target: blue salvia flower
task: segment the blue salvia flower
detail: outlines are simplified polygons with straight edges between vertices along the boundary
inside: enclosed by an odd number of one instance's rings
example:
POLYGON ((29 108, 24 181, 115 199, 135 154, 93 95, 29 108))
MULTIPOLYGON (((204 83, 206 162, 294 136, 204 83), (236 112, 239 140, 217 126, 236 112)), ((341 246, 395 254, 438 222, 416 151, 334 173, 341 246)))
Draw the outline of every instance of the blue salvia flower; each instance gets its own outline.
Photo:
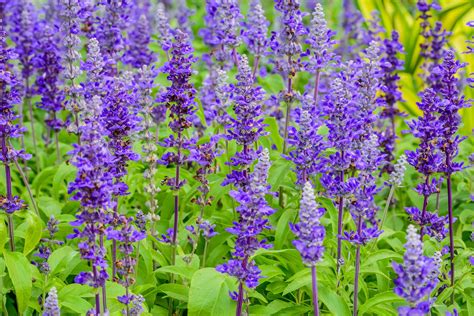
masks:
POLYGON ((150 50, 148 46, 151 41, 150 26, 147 18, 145 14, 141 14, 138 18, 133 24, 133 28, 129 33, 127 40, 127 49, 123 56, 123 60, 124 64, 128 64, 135 68, 140 68, 143 66, 151 66, 152 63, 156 61, 155 54, 150 50))
POLYGON ((312 98, 308 96, 304 96, 302 101, 303 107, 297 120, 299 126, 299 130, 292 126, 289 129, 289 137, 288 141, 289 145, 294 146, 294 149, 289 152, 288 156, 284 156, 295 164, 297 176, 297 184, 303 185, 322 168, 322 153, 325 148, 323 137, 317 133, 319 125, 317 114, 314 109, 316 106, 312 98))
POLYGON ((406 250, 403 264, 393 263, 393 268, 399 277, 394 280, 395 285, 394 292, 406 300, 410 305, 398 308, 399 315, 405 316, 414 315, 428 315, 433 301, 429 297, 430 293, 434 290, 438 282, 439 267, 434 260, 423 255, 423 245, 414 225, 409 225, 407 231, 407 243, 404 245, 406 250))
POLYGON ((394 171, 392 162, 394 158, 395 142, 396 138, 395 121, 397 117, 406 116, 396 107, 396 103, 403 101, 399 83, 400 78, 397 72, 401 70, 403 66, 403 61, 398 58, 397 54, 403 52, 403 47, 399 42, 399 35, 396 31, 392 31, 391 38, 384 39, 382 51, 384 55, 380 61, 383 74, 382 80, 382 94, 379 98, 383 106, 380 117, 385 120, 382 132, 379 134, 381 146, 385 155, 386 163, 383 168, 383 171, 390 173, 394 171))
POLYGON ((80 74, 79 61, 82 59, 79 52, 80 48, 81 40, 79 36, 79 20, 78 15, 81 8, 77 0, 61 0, 62 9, 60 14, 63 21, 61 29, 65 34, 63 41, 63 45, 65 50, 63 65, 64 68, 63 73, 64 79, 68 82, 68 86, 65 89, 65 94, 67 98, 65 105, 68 110, 73 113, 75 122, 75 124, 68 126, 68 130, 77 133, 80 125, 79 118, 79 114, 83 109, 84 105, 79 95, 79 86, 77 80, 80 74))
POLYGON ((305 42, 309 45, 308 50, 303 55, 307 55, 309 60, 306 64, 306 70, 314 74, 323 69, 327 66, 329 62, 333 60, 334 56, 333 47, 335 43, 333 39, 335 32, 328 28, 323 9, 321 4, 317 3, 313 12, 309 28, 309 33, 305 42))
POLYGON ((218 65, 214 63, 210 63, 209 68, 210 66, 208 77, 203 82, 200 92, 202 105, 207 124, 210 125, 214 122, 222 126, 226 126, 230 120, 227 111, 229 103, 230 91, 229 84, 227 83, 228 77, 226 72, 218 67, 218 65))
POLYGON ((240 170, 233 170, 232 173, 227 175, 227 178, 222 185, 226 185, 232 183, 238 187, 245 187, 249 184, 248 168, 256 158, 257 154, 253 146, 261 136, 265 134, 262 113, 262 104, 264 96, 264 92, 262 88, 255 85, 251 70, 249 66, 247 57, 243 54, 238 66, 237 83, 231 87, 231 96, 235 117, 231 117, 226 136, 228 140, 234 140, 242 147, 241 151, 236 153, 229 163, 230 165, 240 167, 240 170))
POLYGON ((253 260, 251 258, 255 251, 261 248, 268 248, 270 247, 265 240, 261 240, 259 236, 263 230, 270 228, 268 217, 275 212, 266 202, 265 197, 269 192, 269 187, 267 181, 270 163, 268 150, 264 149, 260 155, 258 161, 252 174, 249 186, 246 191, 241 188, 237 191, 231 191, 230 195, 240 204, 236 209, 239 214, 239 220, 231 227, 226 230, 236 236, 235 248, 232 254, 232 258, 227 263, 220 265, 216 268, 219 272, 228 274, 237 278, 239 282, 241 293, 243 284, 250 288, 254 288, 258 285, 260 276, 260 271, 253 260))
POLYGON ((64 124, 57 116, 59 112, 63 109, 63 103, 65 98, 64 91, 60 89, 61 82, 60 75, 64 68, 62 64, 62 60, 55 36, 57 35, 57 28, 49 25, 44 20, 36 25, 36 30, 39 34, 36 53, 33 59, 34 65, 38 72, 36 79, 36 88, 37 92, 41 97, 38 107, 48 112, 48 117, 45 121, 48 127, 52 129, 56 133, 60 131, 64 124))
POLYGON ((44 310, 42 315, 45 316, 60 316, 60 310, 58 300, 58 296, 57 291, 55 287, 52 287, 49 292, 48 295, 45 300, 44 305, 44 310))
POLYGON ((243 24, 242 34, 242 38, 246 45, 249 52, 256 57, 262 56, 268 48, 269 43, 268 32, 269 22, 266 18, 264 14, 265 13, 261 5, 260 0, 252 0, 249 9, 246 21, 243 24))
POLYGON ((297 239, 293 241, 293 244, 300 253, 303 259, 303 263, 309 266, 315 266, 322 258, 324 251, 323 241, 325 236, 325 228, 321 225, 320 220, 324 213, 324 209, 319 207, 315 199, 314 190, 310 182, 306 182, 304 185, 300 205, 299 218, 300 220, 298 224, 290 224, 290 227, 297 239))
POLYGON ((158 42, 164 51, 168 52, 171 47, 173 39, 171 32, 169 23, 165 7, 163 3, 159 2, 157 6, 156 26, 158 37, 158 42))

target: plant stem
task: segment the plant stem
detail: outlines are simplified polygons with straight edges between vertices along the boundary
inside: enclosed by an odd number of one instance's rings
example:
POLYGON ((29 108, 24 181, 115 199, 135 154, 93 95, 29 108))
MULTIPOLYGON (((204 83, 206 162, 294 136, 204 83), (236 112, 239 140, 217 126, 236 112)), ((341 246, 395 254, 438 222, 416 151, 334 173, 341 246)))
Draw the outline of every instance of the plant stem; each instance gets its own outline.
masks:
POLYGON ((321 71, 317 70, 315 78, 314 94, 313 97, 315 104, 316 104, 318 96, 319 88, 320 76, 320 72, 321 71))
MULTIPOLYGON (((337 266, 336 270, 337 278, 335 279, 338 279, 341 267, 342 249, 342 245, 343 223, 343 219, 344 201, 342 196, 339 197, 338 206, 338 225, 337 248, 337 261, 336 266, 337 266)), ((340 170, 339 181, 341 185, 344 181, 344 170, 342 170, 341 172, 340 170)), ((341 158, 344 159, 344 151, 341 151, 341 158)), ((337 288, 339 285, 339 279, 337 282, 337 288)))
MULTIPOLYGON (((356 247, 355 269, 354 288, 354 297, 353 312, 353 316, 357 316, 358 306, 358 293, 359 283, 360 263, 360 244, 357 244, 356 247)), ((358 217, 358 226, 357 230, 359 235, 360 235, 362 226, 362 219, 360 215, 358 217)))
MULTIPOLYGON (((6 135, 3 135, 1 139, 1 146, 4 165, 5 171, 6 193, 6 198, 8 202, 12 201, 13 197, 12 196, 12 188, 11 171, 9 163, 8 154, 7 142, 6 135)), ((9 239, 10 249, 12 252, 15 251, 14 236, 14 226, 12 215, 7 213, 8 225, 9 239)))
POLYGON ((30 91, 29 93, 30 88, 29 77, 25 79, 25 99, 24 101, 28 108, 30 124, 31 128, 31 134, 33 146, 35 163, 35 171, 38 171, 39 165, 39 157, 37 152, 37 148, 35 132, 34 123, 34 117, 33 110, 31 102, 30 91))
MULTIPOLYGON (((101 314, 100 301, 100 296, 98 290, 95 295, 95 305, 96 315, 100 315, 101 314)), ((93 273, 94 282, 95 281, 97 281, 97 269, 93 263, 91 262, 93 273)))
POLYGON ((60 164, 61 160, 60 148, 59 147, 58 131, 54 131, 54 135, 56 151, 56 160, 57 164, 60 164))
POLYGON ((379 226, 379 230, 382 229, 383 226, 386 219, 391 202, 396 188, 394 185, 391 185, 390 191, 384 209, 381 221, 379 226))
MULTIPOLYGON (((382 218, 379 225, 379 230, 381 230, 382 229, 387 216, 388 210, 390 206, 396 187, 393 185, 392 184, 390 190, 383 213, 382 218)), ((380 236, 377 236, 374 240, 374 241, 370 249, 373 250, 373 249, 377 243, 378 237, 380 236)))
POLYGON ((239 283, 238 294, 237 307, 236 312, 236 316, 241 316, 242 314, 243 296, 243 284, 241 280, 239 283))
POLYGON ((38 208, 35 200, 32 193, 31 188, 26 177, 26 176, 21 167, 16 159, 16 158, 13 159, 14 163, 22 178, 24 184, 26 188, 28 193, 31 200, 31 202, 35 211, 36 215, 40 216, 38 208))
MULTIPOLYGON (((102 298, 103 308, 104 314, 108 314, 107 311, 106 294, 106 285, 104 280, 104 283, 102 287, 102 298)), ((104 249, 105 252, 104 243, 104 235, 100 233, 99 238, 100 247, 104 249)))
POLYGON ((318 295, 317 280, 316 271, 316 267, 314 264, 311 268, 312 278, 312 296, 314 308, 314 316, 319 316, 319 312, 318 295))
MULTIPOLYGON (((289 73, 288 75, 287 84, 287 96, 286 94, 287 101, 287 105, 285 119, 284 140, 282 153, 285 154, 287 149, 287 141, 289 124, 291 114, 291 110, 292 96, 293 74, 289 73)), ((290 54, 288 57, 288 65, 290 66, 292 63, 292 58, 290 54)))
MULTIPOLYGON (((449 228, 450 246, 450 278, 452 290, 451 299, 451 304, 455 303, 454 302, 454 282, 455 278, 454 261, 454 242, 453 223, 453 219, 452 196, 452 192, 451 173, 447 173, 447 183, 448 205, 449 228)), ((449 161, 449 158, 446 159, 449 161)))
POLYGON ((254 59, 254 63, 252 73, 252 78, 255 79, 256 77, 256 72, 257 72, 260 59, 260 57, 258 54, 254 59))
POLYGON ((205 240, 205 241, 203 253, 202 258, 203 256, 202 263, 202 267, 203 269, 206 265, 206 259, 208 247, 208 241, 206 237, 205 240))
MULTIPOLYGON (((424 222, 424 218, 425 216, 428 203, 428 195, 424 195, 422 212, 421 217, 420 231, 420 235, 421 241, 423 238, 424 222)), ((429 181, 429 175, 427 175, 425 179, 425 185, 428 185, 429 181)))
MULTIPOLYGON (((112 241, 112 251, 111 249, 112 255, 112 281, 115 281, 117 272, 116 273, 117 255, 117 242, 114 238, 112 241)), ((117 216, 118 212, 118 201, 116 198, 114 209, 113 207, 114 216, 117 216)))

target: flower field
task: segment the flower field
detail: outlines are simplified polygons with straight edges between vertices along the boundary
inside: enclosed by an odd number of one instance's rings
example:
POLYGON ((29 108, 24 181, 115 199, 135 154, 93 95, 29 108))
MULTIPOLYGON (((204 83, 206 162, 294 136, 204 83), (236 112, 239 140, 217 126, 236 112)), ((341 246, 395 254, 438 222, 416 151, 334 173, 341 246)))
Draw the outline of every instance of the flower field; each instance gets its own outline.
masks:
POLYGON ((474 24, 473 0, 353 0, 44 0, 0 0, 0 315, 177 315, 265 315, 474 315, 474 24))

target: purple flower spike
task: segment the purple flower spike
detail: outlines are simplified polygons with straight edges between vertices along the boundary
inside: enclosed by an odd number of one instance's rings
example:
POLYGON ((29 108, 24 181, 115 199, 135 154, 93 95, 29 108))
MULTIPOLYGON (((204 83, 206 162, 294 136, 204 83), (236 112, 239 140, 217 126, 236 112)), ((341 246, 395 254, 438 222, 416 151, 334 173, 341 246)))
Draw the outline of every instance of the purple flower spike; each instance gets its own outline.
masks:
POLYGON ((325 235, 325 230, 320 221, 321 216, 324 214, 324 209, 319 207, 315 200, 314 189, 309 181, 304 184, 300 207, 299 215, 300 221, 298 224, 290 224, 290 227, 297 239, 293 241, 293 244, 300 253, 303 259, 303 263, 309 266, 315 266, 322 258, 324 250, 323 242, 325 235))
POLYGON ((404 245, 406 250, 403 264, 393 263, 393 269, 398 274, 398 278, 394 280, 395 286, 394 292, 401 297, 407 300, 410 306, 399 307, 399 315, 428 315, 433 301, 429 296, 436 286, 438 282, 439 266, 439 262, 423 255, 423 245, 414 225, 409 225, 407 231, 407 243, 404 245))

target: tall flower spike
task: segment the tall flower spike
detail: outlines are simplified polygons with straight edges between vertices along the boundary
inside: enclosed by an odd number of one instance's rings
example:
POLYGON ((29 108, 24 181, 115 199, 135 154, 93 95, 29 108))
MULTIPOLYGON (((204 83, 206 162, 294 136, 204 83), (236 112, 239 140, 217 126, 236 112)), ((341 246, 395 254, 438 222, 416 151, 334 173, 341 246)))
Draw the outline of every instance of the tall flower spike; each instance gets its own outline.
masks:
POLYGON ((127 40, 128 44, 128 48, 124 55, 123 60, 124 64, 129 64, 136 68, 140 68, 143 66, 151 66, 151 64, 157 60, 153 52, 148 47, 151 40, 150 29, 149 23, 147 18, 145 14, 142 14, 134 24, 132 31, 130 32, 127 40))
POLYGON ((268 29, 270 22, 265 18, 265 13, 261 5, 260 0, 252 0, 247 16, 247 20, 243 23, 242 38, 246 45, 248 49, 255 57, 259 57, 263 55, 266 50, 269 43, 268 36, 268 29))
POLYGON ((437 277, 439 273, 437 266, 434 260, 423 255, 423 245, 414 225, 409 225, 407 231, 407 242, 405 246, 404 264, 392 263, 394 271, 398 274, 398 278, 394 280, 395 286, 394 292, 408 302, 409 306, 399 307, 399 315, 405 316, 412 315, 426 315, 429 313, 433 300, 428 298, 430 294, 434 289, 438 282, 437 277))
POLYGON ((170 32, 170 27, 168 19, 166 13, 164 4, 160 1, 157 6, 157 16, 156 18, 157 26, 158 41, 164 51, 168 52, 171 47, 172 43, 172 36, 170 32))
POLYGON ((7 214, 9 231, 10 250, 15 251, 14 236, 14 231, 12 215, 15 212, 25 207, 23 201, 17 196, 13 196, 12 189, 12 182, 10 164, 20 158, 27 159, 30 157, 22 150, 16 150, 10 146, 10 140, 21 136, 25 129, 14 122, 18 117, 14 111, 14 105, 20 103, 21 99, 18 92, 18 83, 14 75, 11 71, 12 67, 9 63, 9 59, 16 58, 15 54, 7 48, 6 39, 6 34, 3 30, 3 26, 0 25, 0 150, 0 160, 3 164, 5 169, 5 180, 6 194, 0 197, 0 210, 7 214))
POLYGON ((243 55, 238 65, 237 84, 231 86, 231 91, 233 106, 235 117, 231 117, 228 127, 228 135, 226 136, 228 140, 234 140, 242 147, 241 151, 236 153, 229 163, 230 165, 240 167, 240 170, 233 170, 224 181, 222 185, 226 185, 232 183, 238 187, 246 187, 249 183, 248 168, 256 158, 257 153, 252 147, 262 135, 265 135, 262 113, 262 102, 264 98, 264 92, 262 88, 255 85, 251 70, 249 66, 247 57, 243 55))
POLYGON ((85 109, 83 109, 84 103, 80 100, 78 83, 76 81, 80 74, 79 62, 81 58, 79 51, 79 45, 81 44, 81 40, 79 36, 79 28, 78 15, 81 8, 77 0, 61 0, 62 9, 60 13, 63 20, 62 28, 61 28, 65 35, 63 42, 63 46, 66 47, 63 64, 64 69, 63 72, 64 79, 68 80, 68 85, 65 90, 65 94, 67 98, 66 103, 66 107, 74 116, 74 125, 71 124, 68 128, 68 130, 78 133, 80 124, 79 119, 79 113, 85 109))
POLYGON ((211 62, 208 77, 204 80, 203 85, 200 91, 201 99, 207 124, 210 125, 214 122, 225 127, 229 121, 229 116, 227 112, 230 94, 229 84, 227 83, 228 77, 226 72, 219 68, 217 64, 211 62))
POLYGON ((234 222, 234 226, 226 230, 236 236, 235 249, 232 253, 232 258, 227 263, 217 266, 216 270, 222 273, 226 273, 237 278, 239 282, 239 291, 237 295, 233 294, 237 299, 237 311, 236 315, 241 315, 244 290, 244 284, 250 288, 254 288, 258 285, 260 276, 260 270, 254 261, 250 259, 257 249, 270 247, 265 240, 260 240, 259 236, 262 231, 270 228, 268 217, 275 212, 267 203, 264 196, 269 193, 269 186, 267 181, 270 164, 268 149, 264 149, 260 155, 257 163, 251 176, 251 181, 247 191, 241 188, 237 191, 231 191, 230 195, 240 204, 236 209, 239 214, 239 218, 238 222, 234 222))
POLYGON ((312 19, 310 24, 308 37, 306 42, 310 47, 305 54, 309 56, 309 60, 305 67, 310 73, 315 73, 326 67, 329 62, 334 58, 334 54, 332 50, 335 43, 333 39, 335 32, 328 28, 322 5, 317 3, 312 14, 312 19))
POLYGON ((182 151, 191 148, 192 142, 185 139, 184 132, 192 126, 191 118, 195 110, 195 105, 194 96, 196 92, 190 81, 192 74, 192 66, 196 59, 193 55, 193 49, 189 42, 189 36, 178 29, 175 34, 175 38, 171 48, 171 59, 163 66, 162 71, 168 75, 167 79, 171 82, 171 86, 167 87, 165 91, 159 95, 157 101, 164 104, 169 110, 170 120, 169 127, 174 132, 161 143, 162 147, 175 148, 176 152, 167 151, 161 158, 161 162, 166 165, 175 164, 175 177, 167 180, 166 183, 171 189, 175 191, 174 210, 174 219, 172 241, 173 245, 176 246, 178 230, 179 210, 179 196, 178 191, 184 183, 180 178, 180 169, 186 160, 186 155, 182 151))
POLYGON ((37 53, 34 58, 34 62, 35 66, 38 71, 38 75, 36 81, 37 91, 41 98, 38 107, 48 112, 49 117, 45 123, 53 130, 56 135, 61 130, 63 123, 56 115, 62 110, 65 96, 63 92, 60 88, 60 74, 63 70, 62 62, 59 48, 57 46, 57 42, 55 38, 57 30, 43 21, 37 25, 37 31, 39 32, 37 53))
POLYGON ((284 156, 295 164, 297 176, 297 183, 303 186, 307 181, 319 171, 321 170, 322 164, 321 158, 324 147, 323 137, 317 133, 318 128, 320 124, 315 117, 315 104, 312 98, 308 96, 304 96, 302 101, 303 105, 303 108, 300 112, 299 118, 297 122, 299 125, 299 131, 294 127, 289 127, 289 145, 294 146, 294 149, 289 152, 288 156, 284 155, 284 156))
POLYGON ((60 316, 60 310, 58 302, 58 296, 57 291, 55 287, 52 287, 49 292, 44 303, 44 310, 42 315, 45 316, 60 316))
POLYGON ((402 185, 406 171, 407 157, 405 154, 402 154, 397 161, 394 166, 393 172, 390 175, 390 177, 388 181, 391 185, 398 187, 402 185))
POLYGON ((383 42, 383 51, 384 55, 380 61, 383 74, 381 79, 382 83, 382 94, 377 101, 384 106, 379 117, 386 121, 382 123, 383 131, 379 134, 381 141, 381 146, 385 155, 386 163, 382 170, 391 173, 394 167, 392 163, 394 155, 396 135, 395 122, 396 118, 405 115, 396 107, 396 103, 403 101, 399 83, 400 78, 397 72, 403 68, 403 61, 397 58, 397 54, 403 51, 403 47, 399 42, 399 35, 396 31, 392 31, 391 39, 385 39, 383 42))
POLYGON ((323 242, 325 235, 325 230, 320 221, 321 216, 324 214, 324 209, 319 207, 315 200, 314 190, 310 182, 306 182, 304 185, 300 206, 299 218, 300 220, 298 224, 292 224, 289 226, 298 239, 293 241, 293 244, 300 253, 303 259, 304 264, 311 266, 316 265, 322 258, 324 250, 323 242))
POLYGON ((456 78, 457 72, 466 66, 455 59, 454 51, 448 50, 444 56, 442 64, 438 67, 436 72, 440 74, 440 91, 441 101, 439 104, 439 118, 441 130, 441 136, 438 145, 444 157, 443 161, 440 166, 439 171, 444 173, 447 179, 448 210, 450 249, 450 263, 451 269, 450 273, 451 285, 453 288, 452 301, 454 298, 454 282, 455 278, 454 263, 454 235, 453 226, 454 220, 452 194, 452 184, 451 179, 452 173, 462 170, 463 164, 459 162, 454 161, 458 153, 459 144, 466 138, 456 135, 460 126, 461 118, 458 112, 463 108, 471 107, 470 101, 465 101, 464 97, 459 92, 457 83, 458 79, 456 78))

